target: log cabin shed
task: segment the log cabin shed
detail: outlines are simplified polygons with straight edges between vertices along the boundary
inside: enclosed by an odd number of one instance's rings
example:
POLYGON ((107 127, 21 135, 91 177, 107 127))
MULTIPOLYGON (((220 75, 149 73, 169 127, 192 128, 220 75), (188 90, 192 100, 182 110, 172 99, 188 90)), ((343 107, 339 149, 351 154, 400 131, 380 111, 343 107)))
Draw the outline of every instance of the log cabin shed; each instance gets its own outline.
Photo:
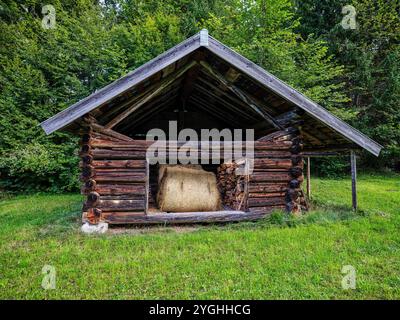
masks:
POLYGON ((303 163, 311 157, 347 153, 351 154, 353 185, 353 207, 356 208, 356 182, 355 153, 363 148, 378 157, 382 146, 339 119, 322 107, 271 74, 210 36, 207 30, 203 30, 133 71, 41 123, 46 135, 58 130, 69 131, 81 137, 80 157, 82 192, 87 198, 83 206, 82 221, 94 224, 101 222, 117 224, 180 223, 255 220, 277 208, 297 213, 308 209, 307 198, 301 187, 303 180, 303 163), (145 150, 148 144, 144 139, 148 131, 154 128, 168 129, 169 121, 177 121, 179 128, 190 128, 196 131, 205 128, 254 129, 254 171, 244 178, 232 178, 224 163, 204 166, 205 171, 215 172, 223 204, 215 211, 166 212, 157 208, 158 168, 147 161, 145 150), (241 181, 241 188, 227 181, 241 181), (239 198, 226 202, 233 195, 239 198))

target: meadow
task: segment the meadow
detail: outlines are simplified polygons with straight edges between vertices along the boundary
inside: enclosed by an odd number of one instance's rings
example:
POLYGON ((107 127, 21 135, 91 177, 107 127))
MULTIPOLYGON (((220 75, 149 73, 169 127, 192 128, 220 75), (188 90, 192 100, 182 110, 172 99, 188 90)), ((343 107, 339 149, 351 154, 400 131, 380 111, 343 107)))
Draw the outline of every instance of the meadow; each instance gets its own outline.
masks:
POLYGON ((290 217, 278 211, 260 221, 218 225, 196 225, 176 227, 163 226, 134 228, 111 228, 106 235, 85 235, 80 232, 80 213, 82 196, 74 194, 59 195, 42 194, 4 198, 0 201, 0 299, 400 299, 400 176, 393 174, 365 174, 358 177, 359 211, 353 212, 351 208, 351 179, 312 179, 312 210, 301 217, 290 217), (42 268, 46 265, 54 266, 56 273, 56 288, 47 290, 42 288, 42 268), (342 289, 342 267, 352 265, 356 272, 356 289, 342 289))

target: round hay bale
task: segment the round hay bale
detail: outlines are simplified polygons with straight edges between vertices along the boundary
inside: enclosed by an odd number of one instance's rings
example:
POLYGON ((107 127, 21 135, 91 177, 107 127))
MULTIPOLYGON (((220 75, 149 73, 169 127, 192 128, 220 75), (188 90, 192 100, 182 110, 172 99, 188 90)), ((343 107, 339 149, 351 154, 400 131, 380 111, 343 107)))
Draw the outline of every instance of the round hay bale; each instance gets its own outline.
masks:
POLYGON ((212 172, 208 172, 198 167, 193 168, 181 166, 164 166, 162 169, 161 180, 157 197, 157 202, 161 211, 172 212, 216 211, 221 209, 221 203, 220 194, 217 185, 216 176, 212 172))

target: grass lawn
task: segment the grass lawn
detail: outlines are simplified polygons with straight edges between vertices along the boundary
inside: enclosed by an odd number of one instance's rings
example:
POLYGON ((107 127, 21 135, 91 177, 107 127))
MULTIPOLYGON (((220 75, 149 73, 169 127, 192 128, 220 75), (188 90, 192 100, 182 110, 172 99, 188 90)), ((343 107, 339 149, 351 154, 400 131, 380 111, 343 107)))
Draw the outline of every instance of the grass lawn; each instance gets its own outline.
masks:
POLYGON ((253 223, 185 227, 181 228, 164 227, 117 230, 105 235, 86 236, 79 232, 81 199, 80 195, 39 195, 0 200, 0 299, 59 299, 63 298, 158 299, 278 299, 400 299, 400 176, 360 175, 358 187, 360 211, 355 215, 351 210, 351 184, 349 179, 315 179, 311 182, 315 209, 302 218, 287 218, 281 214, 274 214, 271 218, 253 223), (352 265, 356 270, 356 290, 343 290, 341 286, 342 275, 341 270, 344 265, 352 265), (41 286, 43 276, 41 272, 44 265, 54 266, 56 270, 56 290, 44 290, 41 286))

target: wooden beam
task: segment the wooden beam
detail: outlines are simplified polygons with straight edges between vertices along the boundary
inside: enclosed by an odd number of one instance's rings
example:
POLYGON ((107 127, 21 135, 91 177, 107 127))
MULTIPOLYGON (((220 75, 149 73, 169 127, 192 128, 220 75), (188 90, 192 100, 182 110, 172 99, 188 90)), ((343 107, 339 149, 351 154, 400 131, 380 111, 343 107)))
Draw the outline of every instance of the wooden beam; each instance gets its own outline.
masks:
POLYGON ((118 115, 108 123, 105 126, 105 128, 109 129, 113 127, 123 120, 133 112, 156 96, 178 78, 184 74, 188 70, 198 63, 192 60, 192 62, 183 67, 161 81, 159 86, 155 90, 144 96, 141 100, 134 104, 118 115))
POLYGON ((356 153, 352 149, 350 153, 351 163, 351 168, 352 188, 352 206, 354 211, 358 210, 357 209, 357 175, 356 170, 357 172, 356 165, 356 153))
POLYGON ((311 168, 311 162, 310 157, 307 157, 307 196, 308 200, 311 200, 311 168))
MULTIPOLYGON (((236 95, 227 94, 226 91, 210 83, 208 79, 204 79, 203 77, 199 77, 198 80, 202 83, 208 87, 206 88, 205 88, 199 85, 198 86, 203 88, 203 89, 208 91, 213 90, 214 95, 219 97, 223 96, 224 99, 228 99, 229 100, 233 103, 235 103, 241 106, 246 108, 248 107, 246 103, 245 103, 240 99, 238 99, 236 95)), ((202 72, 208 76, 210 74, 202 72)))
POLYGON ((232 84, 237 81, 237 79, 242 75, 237 71, 233 68, 231 66, 225 74, 226 79, 232 84))
POLYGON ((129 123, 125 124, 121 127, 121 131, 124 131, 129 128, 136 126, 139 122, 143 122, 147 121, 147 119, 152 117, 156 112, 159 112, 170 106, 170 102, 177 99, 177 92, 179 88, 169 90, 168 94, 161 97, 153 100, 146 106, 146 110, 140 109, 137 115, 135 115, 134 119, 130 119, 129 123))
POLYGON ((229 102, 225 99, 226 95, 224 96, 214 95, 216 94, 206 89, 199 85, 195 85, 196 89, 205 96, 206 96, 214 100, 218 101, 223 105, 233 110, 238 113, 243 117, 247 119, 253 120, 259 120, 253 116, 252 115, 252 114, 248 112, 247 107, 245 111, 244 109, 234 105, 229 102))
POLYGON ((233 124, 238 127, 240 128, 241 126, 239 121, 235 118, 228 114, 223 112, 217 108, 214 108, 208 104, 207 103, 207 102, 203 100, 199 97, 192 95, 189 100, 193 101, 194 105, 198 106, 201 109, 207 112, 211 115, 213 115, 222 120, 227 124, 233 124))
POLYGON ((157 83, 152 84, 148 86, 141 92, 139 92, 135 94, 127 100, 122 102, 122 104, 111 108, 108 112, 106 110, 102 116, 103 119, 111 119, 113 118, 120 113, 120 111, 129 106, 135 103, 141 99, 144 96, 155 90, 159 85, 158 81, 157 83))
MULTIPOLYGON (((206 84, 212 88, 213 88, 216 93, 222 93, 220 94, 215 94, 219 96, 223 95, 231 99, 245 107, 247 110, 248 106, 247 102, 240 98, 235 94, 233 95, 226 92, 231 90, 225 86, 221 81, 217 79, 206 69, 202 68, 201 71, 202 74, 205 75, 205 79, 199 76, 199 80, 206 84), (212 80, 216 80, 220 84, 218 87, 209 82, 212 80)), ((274 116, 277 114, 276 110, 267 106, 265 101, 262 101, 254 96, 247 92, 246 94, 248 98, 253 100, 256 105, 260 107, 267 113, 274 116)), ((234 85, 233 82, 229 84, 234 85)), ((223 78, 222 74, 221 75, 223 78)))
POLYGON ((94 130, 109 136, 125 141, 133 141, 133 139, 127 136, 117 132, 111 129, 108 129, 96 123, 92 123, 91 125, 94 130))
POLYGON ((220 222, 218 223, 237 221, 250 221, 259 219, 269 214, 275 208, 271 207, 272 208, 256 210, 252 212, 236 211, 223 211, 201 212, 180 212, 176 213, 172 212, 168 213, 163 212, 159 213, 139 214, 135 212, 125 212, 107 214, 107 212, 103 212, 105 221, 111 224, 174 224, 197 223, 213 223, 220 222))
POLYGON ((201 60, 200 63, 212 76, 218 80, 227 88, 236 95, 255 111, 262 117, 276 128, 280 130, 284 129, 272 116, 263 111, 255 104, 253 100, 246 95, 242 90, 231 84, 217 71, 216 71, 207 63, 201 60))

